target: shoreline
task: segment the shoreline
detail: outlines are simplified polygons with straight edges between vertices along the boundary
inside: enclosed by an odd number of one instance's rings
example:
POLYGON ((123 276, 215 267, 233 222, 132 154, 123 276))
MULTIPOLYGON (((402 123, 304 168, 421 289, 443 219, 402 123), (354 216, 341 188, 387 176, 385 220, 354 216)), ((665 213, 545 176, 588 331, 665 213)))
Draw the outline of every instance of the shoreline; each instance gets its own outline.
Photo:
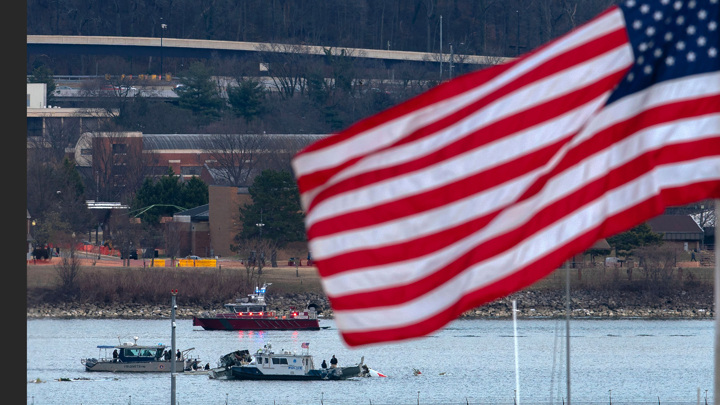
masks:
MULTIPOLYGON (((616 291, 579 291, 571 292, 571 319, 714 319, 714 302, 713 291, 679 291, 651 296, 645 293, 616 291)), ((54 305, 50 304, 34 305, 26 308, 26 319, 170 319, 171 312, 168 304, 113 303, 109 304, 62 302, 54 305)), ((512 319, 512 301, 516 299, 519 319, 558 319, 567 317, 565 306, 565 294, 554 291, 522 291, 465 312, 456 319, 512 319)), ((322 309, 318 311, 320 319, 333 319, 333 313, 326 298, 320 294, 294 294, 282 297, 267 296, 269 308, 279 313, 290 307, 302 307, 309 301, 320 303, 322 309)), ((187 305, 178 302, 175 319, 191 319, 195 315, 207 315, 224 311, 221 303, 210 306, 187 305)))

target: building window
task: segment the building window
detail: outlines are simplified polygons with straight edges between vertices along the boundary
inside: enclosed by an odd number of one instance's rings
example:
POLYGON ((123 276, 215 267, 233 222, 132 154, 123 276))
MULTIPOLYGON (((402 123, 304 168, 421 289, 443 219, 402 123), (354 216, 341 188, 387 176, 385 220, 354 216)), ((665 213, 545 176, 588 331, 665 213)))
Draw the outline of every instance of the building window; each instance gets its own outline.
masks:
POLYGON ((92 150, 91 148, 82 148, 81 151, 81 155, 86 156, 91 156, 93 151, 92 150))
POLYGON ((168 174, 168 167, 158 166, 153 166, 148 170, 150 170, 150 174, 154 176, 163 176, 168 174))
POLYGON ((116 143, 112 145, 112 150, 114 154, 125 154, 127 153, 128 145, 123 143, 116 143))
POLYGON ((27 118, 27 137, 43 137, 43 118, 27 118))
POLYGON ((200 175, 202 170, 202 166, 182 166, 181 169, 181 174, 183 175, 190 176, 190 175, 194 176, 198 176, 200 175))

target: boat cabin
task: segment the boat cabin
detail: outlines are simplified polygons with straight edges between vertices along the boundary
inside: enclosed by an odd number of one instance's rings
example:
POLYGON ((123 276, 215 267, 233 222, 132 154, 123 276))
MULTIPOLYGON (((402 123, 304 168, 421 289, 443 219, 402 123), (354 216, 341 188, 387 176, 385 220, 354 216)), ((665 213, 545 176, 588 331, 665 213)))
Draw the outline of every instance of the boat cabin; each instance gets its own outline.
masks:
POLYGON ((130 343, 126 343, 118 345, 99 345, 96 347, 105 353, 99 356, 101 358, 107 359, 111 357, 122 362, 144 362, 162 360, 167 346, 160 344, 152 346, 143 346, 130 343), (117 351, 117 356, 109 354, 110 350, 117 351))
POLYGON ((272 283, 264 283, 261 288, 255 287, 255 294, 249 294, 247 298, 239 299, 232 303, 225 304, 224 306, 234 313, 243 314, 261 314, 267 312, 267 307, 265 299, 266 288, 272 283))
POLYGON ((267 306, 263 304, 263 305, 252 303, 229 303, 224 305, 226 308, 232 312, 240 314, 258 314, 262 313, 267 312, 267 306))
POLYGON ((312 356, 307 353, 297 353, 282 349, 277 353, 273 351, 270 345, 266 345, 263 349, 259 349, 253 356, 252 364, 257 368, 261 370, 263 374, 270 375, 283 375, 306 374, 311 370, 315 368, 312 356))

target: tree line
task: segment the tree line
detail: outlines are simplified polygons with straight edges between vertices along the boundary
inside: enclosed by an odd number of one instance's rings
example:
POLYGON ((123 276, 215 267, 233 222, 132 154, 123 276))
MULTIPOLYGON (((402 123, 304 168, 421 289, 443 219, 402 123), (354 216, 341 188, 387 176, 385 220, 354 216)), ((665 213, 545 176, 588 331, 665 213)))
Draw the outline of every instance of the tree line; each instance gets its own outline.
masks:
MULTIPOLYGON (((331 47, 367 48, 427 52, 448 52, 452 43, 459 53, 482 55, 509 56, 529 50, 558 36, 587 21, 617 1, 603 0, 357 0, 315 2, 279 0, 248 0, 244 1, 214 0, 199 2, 192 0, 136 0, 120 2, 97 2, 90 0, 60 0, 51 2, 32 0, 27 2, 27 33, 40 35, 129 36, 264 42, 317 45, 331 47)), ((92 70, 91 60, 85 60, 85 69, 92 70)))

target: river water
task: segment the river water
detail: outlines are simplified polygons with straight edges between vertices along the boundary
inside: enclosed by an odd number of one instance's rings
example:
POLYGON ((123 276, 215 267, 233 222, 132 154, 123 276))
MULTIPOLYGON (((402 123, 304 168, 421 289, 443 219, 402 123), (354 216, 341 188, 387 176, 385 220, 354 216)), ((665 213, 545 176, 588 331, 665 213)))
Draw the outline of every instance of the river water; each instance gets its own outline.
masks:
MULTIPOLYGON (((358 363, 362 356, 368 366, 385 374, 388 378, 361 378, 345 381, 268 382, 211 380, 207 375, 177 374, 175 386, 176 404, 321 404, 531 404, 567 402, 565 320, 517 320, 515 334, 512 320, 455 320, 442 331, 409 342, 350 348, 344 344, 332 320, 321 320, 321 326, 329 328, 318 331, 206 331, 192 325, 192 320, 176 320, 176 347, 182 350, 195 347, 191 354, 214 367, 221 355, 240 349, 256 350, 269 343, 274 349, 299 350, 302 342, 309 342, 316 365, 335 354, 341 366, 358 363)), ((712 403, 714 322, 708 320, 571 320, 570 325, 570 403, 595 404, 647 403, 682 404, 712 403)), ((27 320, 27 404, 149 404, 170 403, 172 383, 170 373, 126 374, 86 372, 79 360, 84 357, 98 357, 97 345, 109 345, 139 337, 138 343, 171 345, 171 320, 27 320)))

